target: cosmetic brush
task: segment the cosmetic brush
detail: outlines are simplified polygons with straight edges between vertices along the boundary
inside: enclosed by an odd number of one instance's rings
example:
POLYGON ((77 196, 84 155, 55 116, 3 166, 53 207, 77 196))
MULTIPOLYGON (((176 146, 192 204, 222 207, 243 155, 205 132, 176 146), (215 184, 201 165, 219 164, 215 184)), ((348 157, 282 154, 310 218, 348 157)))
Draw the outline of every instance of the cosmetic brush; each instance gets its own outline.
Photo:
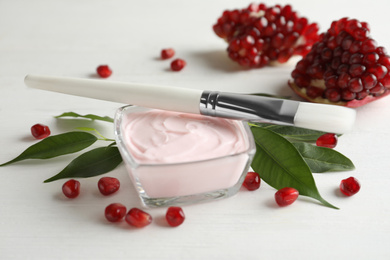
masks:
POLYGON ((254 122, 259 122, 284 125, 290 125, 303 128, 341 134, 351 131, 357 114, 353 109, 335 105, 321 104, 243 94, 165 86, 151 85, 135 83, 117 82, 113 81, 37 75, 30 74, 26 76, 24 81, 27 86, 34 88, 78 96, 127 104, 157 109, 197 114, 254 122))

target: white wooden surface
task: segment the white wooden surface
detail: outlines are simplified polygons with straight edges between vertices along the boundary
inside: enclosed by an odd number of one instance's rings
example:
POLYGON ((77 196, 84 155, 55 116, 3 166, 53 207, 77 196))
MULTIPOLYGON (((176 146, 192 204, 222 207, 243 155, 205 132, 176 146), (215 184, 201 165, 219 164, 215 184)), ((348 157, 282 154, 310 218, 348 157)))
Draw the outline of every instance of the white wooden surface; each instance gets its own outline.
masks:
MULTIPOLYGON (((41 182, 62 169, 74 156, 68 156, 48 161, 27 161, 0 168, 0 259, 390 259, 390 182, 389 137, 390 97, 358 109, 358 120, 354 131, 341 137, 337 149, 355 162, 356 170, 352 172, 318 174, 314 176, 322 196, 342 209, 336 210, 326 208, 307 198, 300 198, 292 207, 276 208, 273 197, 275 190, 265 184, 256 192, 241 191, 232 198, 216 202, 183 207, 187 217, 184 224, 177 228, 167 227, 163 219, 165 209, 149 209, 155 221, 145 229, 133 229, 124 222, 118 225, 109 223, 103 217, 104 207, 112 202, 120 202, 129 207, 140 206, 123 165, 108 175, 120 178, 122 186, 118 194, 108 197, 99 194, 96 184, 99 177, 81 180, 82 194, 75 200, 65 199, 61 193, 62 181, 46 184, 41 182), (353 197, 345 198, 337 192, 339 181, 350 176, 354 176, 362 182, 362 191, 353 197)), ((81 77, 95 77, 95 68, 100 64, 109 64, 114 72, 110 80, 128 81, 178 86, 188 88, 223 90, 241 92, 263 92, 275 94, 292 95, 286 84, 293 66, 244 71, 228 60, 225 51, 226 45, 212 33, 211 26, 223 10, 246 6, 250 2, 240 1, 181 1, 177 0, 155 1, 102 1, 1 0, 0 5, 0 161, 4 162, 14 157, 34 142, 29 133, 30 126, 38 122, 50 125, 53 135, 79 126, 78 121, 57 120, 52 117, 67 111, 113 116, 115 111, 121 104, 97 101, 28 89, 23 84, 23 77, 29 73, 81 77), (177 57, 183 57, 189 63, 181 73, 169 72, 169 61, 158 60, 160 50, 166 47, 175 47, 177 57)), ((292 1, 294 8, 318 23, 324 31, 333 20, 347 16, 370 22, 373 35, 380 45, 390 48, 390 37, 388 33, 388 1, 297 1, 292 1)), ((88 125, 99 128, 106 136, 113 136, 112 126, 106 122, 88 125)))

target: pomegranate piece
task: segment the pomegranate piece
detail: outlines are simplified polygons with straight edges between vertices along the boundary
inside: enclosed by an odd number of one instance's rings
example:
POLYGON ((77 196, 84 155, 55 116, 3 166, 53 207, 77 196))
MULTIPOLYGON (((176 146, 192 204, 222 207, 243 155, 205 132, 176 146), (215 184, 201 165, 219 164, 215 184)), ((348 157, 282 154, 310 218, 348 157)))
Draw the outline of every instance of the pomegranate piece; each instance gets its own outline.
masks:
POLYGON ((359 192, 360 188, 361 187, 359 182, 356 178, 352 177, 349 177, 349 178, 342 180, 340 184, 340 190, 343 194, 347 196, 351 196, 359 192))
POLYGON ((170 48, 166 48, 168 49, 163 49, 161 52, 161 59, 168 59, 173 57, 175 53, 174 49, 170 48))
POLYGON ((125 217, 125 221, 129 224, 136 227, 140 228, 144 227, 148 225, 152 222, 152 218, 151 215, 137 208, 133 208, 129 210, 125 217))
POLYGON ((338 138, 336 134, 331 133, 327 133, 319 137, 316 141, 316 145, 318 146, 330 148, 335 148, 337 144, 338 140, 338 138))
POLYGON ((368 24, 355 19, 343 18, 339 20, 332 22, 331 26, 325 33, 321 34, 318 42, 313 45, 311 51, 300 61, 297 64, 291 75, 293 79, 289 83, 290 87, 300 96, 311 102, 323 103, 339 105, 350 107, 358 107, 383 97, 389 94, 390 84, 390 56, 387 55, 384 47, 378 47, 376 43, 369 35, 369 31, 368 24))
POLYGON ((290 205, 298 198, 299 194, 298 190, 295 189, 290 187, 286 187, 279 190, 275 193, 275 199, 277 204, 282 207, 290 205))
POLYGON ((258 174, 259 173, 253 172, 248 172, 243 183, 243 186, 250 191, 253 191, 259 189, 261 182, 261 180, 258 174))
POLYGON ((76 180, 72 179, 70 179, 63 184, 62 188, 63 194, 67 197, 72 199, 78 197, 80 193, 80 182, 76 180))
POLYGON ((97 67, 97 74, 102 78, 108 78, 110 75, 111 77, 112 71, 108 65, 101 65, 97 67))
POLYGON ((126 214, 126 207, 120 203, 113 203, 109 205, 108 205, 105 210, 105 216, 108 221, 113 222, 117 222, 123 219, 126 214))
POLYGON ((184 222, 185 218, 185 216, 183 211, 181 207, 169 207, 167 210, 166 215, 166 219, 169 225, 173 227, 176 227, 180 225, 184 222))
POLYGON ((106 196, 114 193, 118 191, 120 187, 120 183, 118 179, 113 177, 102 177, 98 182, 98 188, 101 193, 106 196))
POLYGON ((180 59, 176 59, 171 62, 171 69, 174 71, 180 71, 186 66, 186 62, 184 60, 180 59))
POLYGON ((51 134, 51 132, 48 126, 41 124, 36 124, 31 127, 31 134, 32 134, 34 138, 39 139, 43 139, 47 137, 51 134))
POLYGON ((270 62, 285 63, 294 55, 303 55, 307 54, 311 47, 319 38, 318 31, 319 29, 317 23, 309 23, 307 19, 299 16, 297 12, 293 10, 290 5, 280 6, 282 5, 268 6, 264 4, 252 4, 248 7, 243 9, 230 10, 224 11, 222 15, 217 21, 213 28, 216 35, 226 40, 228 44, 228 55, 232 60, 237 62, 243 66, 253 68, 259 68, 269 64, 270 62))

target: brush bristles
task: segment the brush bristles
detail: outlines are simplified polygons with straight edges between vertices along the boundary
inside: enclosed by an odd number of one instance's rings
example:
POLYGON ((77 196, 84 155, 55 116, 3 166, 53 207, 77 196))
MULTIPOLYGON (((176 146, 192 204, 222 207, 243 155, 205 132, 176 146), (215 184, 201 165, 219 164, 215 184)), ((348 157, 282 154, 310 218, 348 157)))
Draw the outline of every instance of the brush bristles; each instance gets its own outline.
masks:
POLYGON ((339 106, 301 102, 296 113, 294 120, 294 126, 327 132, 339 134, 350 132, 352 129, 355 121, 356 115, 356 111, 350 108, 343 107, 339 106))

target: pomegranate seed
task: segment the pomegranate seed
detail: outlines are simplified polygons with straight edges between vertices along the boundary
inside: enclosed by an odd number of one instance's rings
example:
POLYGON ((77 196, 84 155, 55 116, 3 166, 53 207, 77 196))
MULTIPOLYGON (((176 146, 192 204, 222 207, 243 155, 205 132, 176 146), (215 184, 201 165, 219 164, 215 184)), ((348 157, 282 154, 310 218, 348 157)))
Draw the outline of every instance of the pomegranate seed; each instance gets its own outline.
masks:
POLYGON ((178 207, 169 207, 167 210, 166 215, 166 219, 169 225, 173 227, 175 227, 180 225, 184 222, 185 218, 184 212, 183 212, 182 208, 178 207))
POLYGON ((102 177, 98 182, 98 188, 101 193, 106 196, 114 193, 119 190, 120 186, 120 183, 118 179, 113 177, 102 177))
POLYGON ((314 99, 320 96, 322 96, 323 92, 324 92, 322 88, 320 88, 311 86, 307 88, 307 96, 314 99))
POLYGON ((351 196, 357 193, 360 189, 360 184, 357 179, 353 177, 349 177, 349 178, 342 180, 340 184, 340 188, 341 192, 347 196, 351 196))
POLYGON ((254 172, 248 172, 243 183, 243 186, 250 191, 256 190, 260 187, 261 181, 261 180, 258 173, 254 172))
POLYGON ((348 85, 348 89, 352 92, 357 93, 362 91, 363 89, 363 84, 361 79, 359 78, 353 78, 349 81, 348 85))
POLYGON ((108 65, 101 65, 97 67, 97 74, 102 78, 107 78, 112 74, 112 70, 110 69, 108 65))
POLYGON ((64 195, 69 198, 76 198, 80 193, 80 182, 76 180, 72 179, 69 180, 63 184, 62 189, 64 195))
POLYGON ((364 88, 365 89, 369 90, 376 86, 377 82, 377 79, 375 75, 371 74, 366 74, 366 75, 362 77, 363 84, 364 88))
POLYGON ((161 52, 161 58, 164 59, 168 59, 173 57, 175 53, 174 49, 170 48, 166 48, 168 49, 163 49, 161 52))
POLYGON ((124 218, 124 217, 126 214, 126 207, 123 205, 119 203, 113 203, 109 205, 108 205, 105 210, 105 216, 108 221, 113 222, 117 222, 124 218))
POLYGON ((295 189, 290 187, 286 187, 279 190, 275 193, 275 199, 277 204, 282 207, 290 205, 298 198, 299 194, 298 190, 295 189))
POLYGON ((152 222, 152 218, 151 215, 137 208, 133 208, 129 210, 129 211, 126 215, 125 220, 127 223, 133 226, 140 228, 144 227, 148 225, 152 222))
POLYGON ((51 132, 48 126, 41 124, 36 124, 31 127, 31 134, 37 139, 43 139, 47 137, 51 134, 51 132))
POLYGON ((316 142, 316 145, 321 147, 334 148, 336 147, 338 139, 336 134, 330 133, 326 133, 318 138, 316 142))
POLYGON ((175 60, 171 62, 171 69, 174 71, 180 71, 186 66, 186 62, 184 60, 180 59, 175 59, 175 60))

